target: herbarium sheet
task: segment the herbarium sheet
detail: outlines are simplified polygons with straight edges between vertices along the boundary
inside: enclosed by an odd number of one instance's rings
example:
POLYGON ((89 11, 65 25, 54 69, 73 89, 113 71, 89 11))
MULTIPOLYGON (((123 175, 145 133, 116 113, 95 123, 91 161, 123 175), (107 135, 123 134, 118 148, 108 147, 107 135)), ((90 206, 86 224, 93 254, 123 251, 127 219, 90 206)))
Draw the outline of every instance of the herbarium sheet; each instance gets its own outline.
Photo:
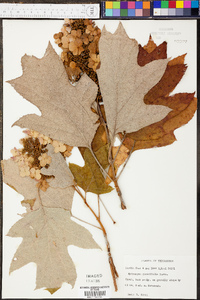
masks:
POLYGON ((4 178, 3 197, 3 298, 152 298, 170 298, 195 299, 196 293, 196 100, 196 20, 156 21, 142 20, 112 21, 98 20, 94 22, 88 20, 4 20, 3 25, 3 113, 4 141, 2 169, 4 178))

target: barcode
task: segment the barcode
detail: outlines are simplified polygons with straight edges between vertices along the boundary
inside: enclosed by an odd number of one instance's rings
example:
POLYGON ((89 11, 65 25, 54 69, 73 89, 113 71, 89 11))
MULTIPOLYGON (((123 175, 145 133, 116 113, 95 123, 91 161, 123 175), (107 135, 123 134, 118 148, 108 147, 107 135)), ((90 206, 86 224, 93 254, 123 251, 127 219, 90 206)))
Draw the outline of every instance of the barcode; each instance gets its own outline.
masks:
POLYGON ((106 291, 100 291, 96 290, 98 291, 84 291, 84 296, 89 297, 94 297, 98 296, 99 297, 106 296, 106 291))

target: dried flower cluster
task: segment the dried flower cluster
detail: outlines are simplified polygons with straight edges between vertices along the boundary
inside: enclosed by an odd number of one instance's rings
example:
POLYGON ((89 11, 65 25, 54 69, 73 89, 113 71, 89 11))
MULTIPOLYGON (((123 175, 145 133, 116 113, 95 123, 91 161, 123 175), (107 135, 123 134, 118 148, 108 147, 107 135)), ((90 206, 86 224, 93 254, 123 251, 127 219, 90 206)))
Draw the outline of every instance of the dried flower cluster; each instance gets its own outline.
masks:
POLYGON ((92 20, 83 20, 81 19, 77 20, 73 20, 65 19, 65 22, 60 32, 54 35, 55 41, 63 50, 61 56, 70 80, 73 82, 78 81, 84 72, 96 82, 97 81, 95 72, 100 66, 99 50, 98 45, 99 39, 101 35, 101 30, 96 26, 92 20))
POLYGON ((20 175, 22 177, 26 177, 30 176, 33 179, 39 181, 38 185, 42 190, 44 187, 48 188, 48 184, 46 180, 48 176, 41 174, 41 170, 43 167, 48 168, 51 161, 51 157, 46 153, 47 151, 46 147, 48 144, 52 144, 54 148, 54 152, 56 153, 60 152, 64 157, 68 157, 71 155, 71 151, 73 147, 66 145, 58 141, 50 139, 50 138, 36 131, 32 130, 25 130, 26 137, 20 140, 20 142, 24 147, 19 149, 15 148, 11 150, 12 158, 14 161, 18 163, 20 175))

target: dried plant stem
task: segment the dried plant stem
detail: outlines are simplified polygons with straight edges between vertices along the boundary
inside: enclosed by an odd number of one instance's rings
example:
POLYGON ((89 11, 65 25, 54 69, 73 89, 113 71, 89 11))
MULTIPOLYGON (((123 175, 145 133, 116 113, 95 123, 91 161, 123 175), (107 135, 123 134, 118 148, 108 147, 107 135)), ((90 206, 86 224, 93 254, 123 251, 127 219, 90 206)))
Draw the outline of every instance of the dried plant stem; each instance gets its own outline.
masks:
POLYGON ((116 223, 109 212, 105 205, 99 195, 99 199, 107 213, 111 219, 114 225, 116 223))
POLYGON ((99 224, 104 236, 106 244, 108 256, 108 259, 110 267, 113 280, 114 288, 115 286, 115 291, 119 290, 118 289, 117 284, 116 278, 120 276, 118 274, 115 266, 113 260, 111 253, 110 245, 108 239, 106 230, 101 221, 100 218, 94 211, 88 203, 86 199, 86 197, 84 197, 78 187, 79 186, 74 186, 75 191, 78 193, 83 200, 85 204, 94 216, 99 224))
POLYGON ((98 216, 100 219, 100 197, 101 196, 97 195, 98 205, 98 216))
POLYGON ((113 163, 114 163, 118 155, 122 145, 123 145, 123 141, 125 140, 126 134, 127 133, 125 133, 121 141, 117 151, 113 159, 113 163))
POLYGON ((114 165, 113 161, 112 152, 112 146, 110 146, 109 155, 109 164, 110 162, 112 172, 113 180, 115 187, 116 190, 119 197, 121 203, 121 207, 123 210, 126 209, 126 206, 122 196, 121 190, 118 184, 117 178, 116 177, 114 165))
POLYGON ((133 144, 133 145, 127 159, 126 160, 119 174, 118 173, 117 180, 118 180, 124 170, 124 169, 128 162, 134 149, 135 144, 135 140, 133 144))
POLYGON ((71 213, 71 216, 76 219, 82 222, 94 227, 98 229, 103 230, 101 228, 84 220, 81 219, 75 216, 71 213))
POLYGON ((90 146, 89 149, 92 154, 94 158, 101 170, 103 175, 106 177, 104 178, 108 177, 112 182, 112 179, 102 166, 98 160, 92 148, 90 146))
POLYGON ((112 173, 112 180, 109 176, 109 180, 110 179, 114 182, 115 188, 119 197, 121 203, 121 207, 123 210, 126 209, 126 206, 122 196, 121 190, 118 184, 117 178, 116 177, 114 165, 114 161, 112 155, 112 151, 113 141, 111 141, 109 134, 108 128, 106 123, 104 119, 100 108, 98 104, 98 112, 102 123, 103 123, 106 133, 108 144, 110 144, 109 152, 108 157, 109 162, 111 167, 112 173))

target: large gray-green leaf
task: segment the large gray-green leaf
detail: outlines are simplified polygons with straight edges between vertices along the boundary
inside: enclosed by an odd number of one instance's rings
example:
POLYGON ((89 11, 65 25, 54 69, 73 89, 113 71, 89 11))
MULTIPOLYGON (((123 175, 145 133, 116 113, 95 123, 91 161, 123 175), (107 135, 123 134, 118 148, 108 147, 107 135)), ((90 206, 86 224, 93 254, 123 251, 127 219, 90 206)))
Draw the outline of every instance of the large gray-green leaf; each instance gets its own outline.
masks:
POLYGON ((21 237, 24 239, 15 254, 10 267, 10 272, 14 271, 31 262, 35 262, 37 266, 36 288, 40 288, 55 289, 61 287, 62 283, 66 282, 74 286, 76 279, 76 270, 73 262, 68 253, 68 246, 73 245, 84 248, 100 248, 93 239, 91 234, 83 227, 74 222, 70 218, 70 212, 57 208, 45 208, 43 207, 38 210, 28 213, 14 225, 9 231, 8 236, 15 237, 21 237))
POLYGON ((146 105, 143 101, 144 96, 154 85, 158 83, 165 71, 168 61, 167 59, 157 60, 150 63, 141 68, 137 63, 138 45, 137 41, 128 37, 121 23, 120 23, 115 33, 111 34, 104 28, 102 32, 99 44, 100 52, 101 67, 97 72, 104 104, 107 122, 112 138, 119 132, 133 132, 158 121, 164 118, 170 110, 170 109, 164 106, 156 105, 146 105))
POLYGON ((23 75, 9 82, 15 89, 20 94, 26 99, 35 105, 40 109, 42 116, 33 114, 27 115, 19 119, 14 125, 33 129, 50 137, 72 146, 84 146, 89 147, 96 131, 97 127, 96 123, 98 116, 92 112, 90 108, 96 97, 97 91, 97 86, 85 73, 75 87, 71 85, 68 79, 66 71, 61 60, 49 43, 47 50, 43 58, 39 59, 33 56, 31 57, 26 55, 22 57, 22 61, 23 75))

